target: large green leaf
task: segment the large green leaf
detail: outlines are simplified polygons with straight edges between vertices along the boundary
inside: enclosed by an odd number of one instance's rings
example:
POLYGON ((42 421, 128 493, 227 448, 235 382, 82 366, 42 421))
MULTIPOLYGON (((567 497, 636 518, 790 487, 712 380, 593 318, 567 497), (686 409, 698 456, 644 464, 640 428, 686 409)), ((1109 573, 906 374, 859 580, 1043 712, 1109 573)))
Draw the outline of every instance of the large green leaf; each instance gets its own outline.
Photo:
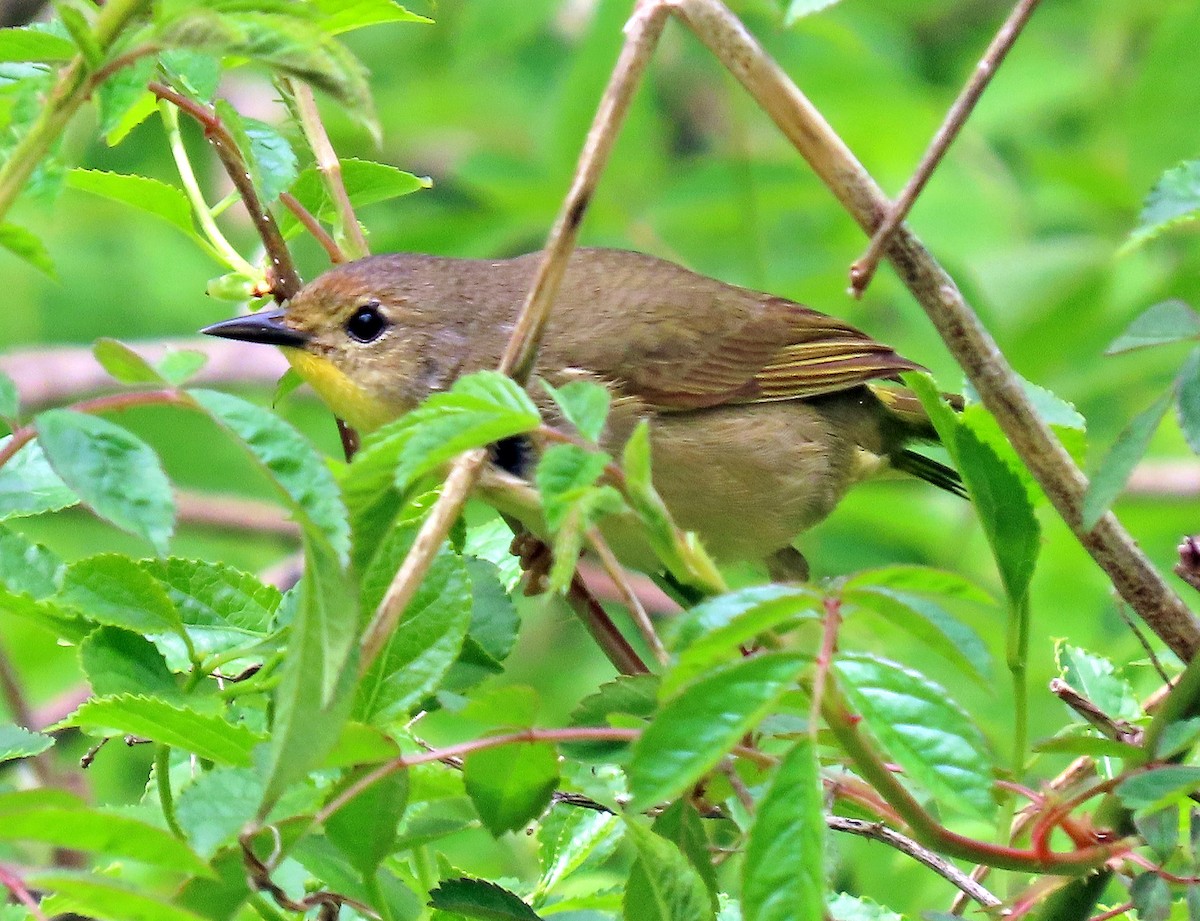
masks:
POLYGON ((76 50, 74 44, 65 38, 46 31, 27 28, 6 28, 0 31, 0 62, 51 62, 66 61, 74 57, 76 50))
POLYGON ((137 887, 96 874, 72 874, 65 871, 50 871, 36 874, 28 878, 29 884, 53 893, 41 906, 44 911, 56 917, 70 913, 102 921, 211 921, 203 916, 175 905, 172 901, 148 894, 144 886, 137 887))
POLYGON ((467 791, 486 827, 497 837, 508 831, 516 831, 541 814, 549 803, 559 777, 556 749, 548 743, 518 743, 471 752, 464 760, 464 779, 467 791))
POLYGON ((514 893, 486 880, 463 877, 443 880, 430 893, 430 906, 438 910, 451 913, 451 917, 489 921, 541 921, 541 917, 514 893))
POLYGON ((1169 805, 1179 802, 1192 795, 1200 784, 1200 766, 1188 765, 1162 765, 1145 772, 1133 774, 1122 781, 1116 789, 1117 796, 1126 807, 1144 814, 1155 812, 1169 805))
POLYGON ((150 177, 130 174, 121 174, 79 167, 71 170, 67 177, 67 186, 129 205, 159 218, 192 238, 197 238, 193 225, 191 207, 186 196, 182 190, 150 177))
MULTIPOLYGON (((340 850, 365 879, 372 876, 381 862, 394 851, 399 825, 407 804, 408 788, 407 774, 401 772, 394 772, 366 787, 325 821, 325 832, 330 841, 340 850)), ((348 773, 340 789, 362 778, 365 770, 348 773)))
POLYGON ((1173 299, 1154 304, 1133 320, 1117 339, 1107 348, 1107 354, 1115 354, 1156 345, 1184 340, 1200 339, 1200 314, 1182 300, 1173 299))
POLYGON ((946 690, 920 674, 897 663, 871 655, 845 654, 836 659, 835 669, 855 710, 861 715, 865 725, 882 744, 888 756, 904 767, 907 780, 924 788, 940 800, 984 817, 994 814, 996 802, 992 795, 991 764, 986 740, 964 711, 953 702, 946 690))
POLYGON ((759 803, 746 846, 742 872, 742 910, 745 921, 820 921, 825 915, 824 882, 824 821, 822 810, 824 793, 814 747, 809 740, 803 739, 795 745, 780 764, 769 788, 759 803))
POLYGON ((621 828, 618 818, 613 814, 563 805, 551 809, 538 825, 540 875, 534 893, 534 904, 585 865, 596 865, 610 854, 619 840, 621 828))
POLYGON ((374 24, 400 22, 430 23, 432 20, 408 10, 394 0, 313 0, 314 5, 322 12, 321 26, 329 33, 336 34, 374 24))
MULTIPOLYGON (((432 182, 426 177, 418 177, 387 164, 350 158, 341 160, 342 179, 352 206, 358 208, 400 197, 430 186, 432 182)), ((336 205, 330 199, 323 175, 314 167, 302 171, 290 191, 292 195, 312 213, 323 220, 332 222, 337 219, 336 205)), ((280 217, 280 227, 286 238, 298 232, 302 226, 289 211, 280 217)))
POLYGON ((794 653, 769 653, 738 661, 698 678, 664 703, 659 713, 634 746, 628 772, 632 797, 627 809, 638 813, 681 794, 713 768, 766 714, 795 681, 810 659, 794 653))
POLYGON ((182 632, 182 623, 178 613, 163 587, 130 558, 117 554, 102 554, 77 561, 66 570, 57 600, 90 620, 144 634, 182 632))
POLYGON ((80 646, 80 661, 93 693, 103 696, 126 694, 143 695, 181 702, 182 694, 161 652, 147 639, 138 633, 106 625, 91 632, 80 646))
POLYGON ((51 466, 68 486, 99 515, 122 529, 145 538, 157 551, 164 554, 174 526, 175 506, 169 482, 154 451, 130 432, 108 420, 63 409, 54 409, 40 414, 35 420, 39 441, 51 466))
MULTIPOLYGON (((0 521, 8 518, 34 516, 78 504, 79 498, 53 469, 47 460, 40 444, 35 440, 23 446, 0 470, 0 521)), ((0 446, 4 445, 12 436, 0 438, 0 446)))
POLYGON ((624 921, 711 921, 715 914, 708 890, 698 871, 674 844, 638 823, 634 818, 628 818, 626 824, 626 836, 635 846, 639 865, 644 873, 636 886, 626 889, 623 911, 624 921))

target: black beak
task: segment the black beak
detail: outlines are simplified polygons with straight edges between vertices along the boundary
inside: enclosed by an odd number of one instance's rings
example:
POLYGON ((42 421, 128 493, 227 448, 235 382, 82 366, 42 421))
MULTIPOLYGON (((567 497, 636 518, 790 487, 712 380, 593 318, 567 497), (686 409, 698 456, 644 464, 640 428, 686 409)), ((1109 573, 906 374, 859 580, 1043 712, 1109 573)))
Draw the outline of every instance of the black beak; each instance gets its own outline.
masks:
POLYGON ((285 310, 277 309, 264 311, 215 323, 199 331, 203 334, 256 343, 299 348, 304 346, 309 339, 308 334, 294 329, 281 322, 285 314, 285 310))

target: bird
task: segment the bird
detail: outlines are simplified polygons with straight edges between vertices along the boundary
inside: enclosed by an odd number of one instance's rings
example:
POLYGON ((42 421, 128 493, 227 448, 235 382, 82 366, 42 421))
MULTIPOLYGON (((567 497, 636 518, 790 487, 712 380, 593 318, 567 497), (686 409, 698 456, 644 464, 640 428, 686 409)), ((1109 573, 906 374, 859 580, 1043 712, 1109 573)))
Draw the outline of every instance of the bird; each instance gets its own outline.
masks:
MULTIPOLYGON (((915 395, 899 385, 899 374, 924 368, 843 321, 785 298, 722 282, 658 257, 621 249, 579 248, 570 257, 545 330, 528 390, 550 421, 556 421, 554 405, 537 378, 557 387, 578 379, 607 387, 613 404, 599 447, 617 455, 642 419, 649 425, 654 484, 679 527, 695 532, 717 562, 760 561, 776 581, 807 581, 809 566, 792 541, 828 516, 852 485, 890 470, 911 474, 947 491, 964 494, 956 471, 912 449, 915 443, 936 441, 937 434, 915 395)), ((204 334, 280 346, 292 366, 337 416, 364 434, 379 428, 471 372, 497 367, 542 255, 538 252, 507 259, 463 259, 411 253, 378 254, 336 266, 312 280, 281 307, 214 323, 204 334)), ((484 480, 484 498, 531 526, 529 452, 508 452, 507 470, 493 465, 484 480)), ((623 562, 646 571, 656 564, 643 542, 628 533, 612 542, 623 562)))

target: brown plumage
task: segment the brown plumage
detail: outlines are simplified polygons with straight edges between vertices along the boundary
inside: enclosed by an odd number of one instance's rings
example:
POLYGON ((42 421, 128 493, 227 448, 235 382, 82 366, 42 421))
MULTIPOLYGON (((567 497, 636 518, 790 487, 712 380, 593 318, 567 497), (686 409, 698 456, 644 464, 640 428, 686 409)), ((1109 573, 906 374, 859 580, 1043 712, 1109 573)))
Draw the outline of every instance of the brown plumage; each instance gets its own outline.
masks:
MULTIPOLYGON (((799 574, 790 541, 826 516, 853 483, 890 465, 919 474, 945 488, 957 488, 952 472, 906 451, 907 441, 933 435, 915 400, 876 389, 876 383, 920 367, 848 324, 788 300, 723 283, 654 257, 618 250, 582 249, 572 255, 539 352, 536 373, 556 386, 574 379, 592 379, 610 387, 615 403, 603 446, 617 453, 639 418, 650 419, 655 482, 681 526, 696 531, 718 559, 791 559, 791 575, 799 574)), ((410 254, 379 255, 335 268, 310 283, 270 322, 244 318, 210 327, 211 333, 288 345, 287 356, 331 407, 352 425, 369 430, 397 416, 464 373, 496 366, 540 257, 537 253, 508 260, 461 260, 410 254), (354 333, 378 333, 362 342, 354 333)), ((545 409, 550 403, 535 384, 529 390, 545 409)))

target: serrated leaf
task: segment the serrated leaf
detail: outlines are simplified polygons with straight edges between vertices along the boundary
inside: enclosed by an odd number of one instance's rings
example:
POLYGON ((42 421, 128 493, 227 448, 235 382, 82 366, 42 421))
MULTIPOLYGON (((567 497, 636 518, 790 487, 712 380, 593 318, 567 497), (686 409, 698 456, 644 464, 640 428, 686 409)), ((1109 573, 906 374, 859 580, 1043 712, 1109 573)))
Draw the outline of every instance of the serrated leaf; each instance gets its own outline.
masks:
POLYGON ((1143 812, 1153 812, 1183 800, 1200 786, 1200 767, 1189 765, 1163 765, 1129 776, 1118 785, 1115 792, 1120 800, 1127 808, 1143 812))
POLYGON ((1168 883, 1156 873, 1146 872, 1135 877, 1130 886, 1130 897, 1140 921, 1166 921, 1171 916, 1172 896, 1168 883))
POLYGON ((95 874, 71 874, 65 871, 35 873, 27 879, 29 884, 53 893, 41 903, 44 911, 55 916, 72 913, 103 921, 211 921, 202 916, 147 893, 144 887, 134 888, 131 884, 123 883, 95 874))
POLYGON ((68 171, 66 182, 69 187, 93 194, 134 207, 161 219, 190 237, 196 238, 189 201, 183 191, 162 181, 145 176, 110 172, 79 167, 68 171))
POLYGON ((111 857, 128 859, 181 872, 205 875, 209 872, 205 864, 184 844, 167 831, 126 816, 89 808, 80 803, 70 806, 27 802, 15 798, 7 801, 0 813, 0 840, 13 841, 27 840, 102 854, 111 857))
POLYGON ((132 559, 118 554, 102 554, 78 561, 66 569, 56 600, 94 622, 129 630, 142 634, 152 634, 182 631, 182 623, 178 613, 164 589, 132 559))
POLYGON ((125 429, 104 419, 63 409, 42 412, 35 420, 39 442, 50 464, 62 479, 96 514, 122 529, 144 538, 160 553, 165 553, 174 527, 175 505, 170 485, 155 452, 141 440, 125 429))
POLYGON ((220 60, 213 55, 182 48, 174 48, 163 51, 158 57, 159 63, 172 83, 188 94, 204 102, 211 102, 219 85, 220 77, 220 60))
POLYGON ((541 873, 533 895, 534 904, 587 863, 594 865, 612 852, 620 837, 621 826, 617 816, 603 812, 560 806, 552 809, 540 824, 538 833, 541 873))
POLYGON ((110 130, 105 135, 105 142, 110 147, 118 146, 128 135, 135 128, 157 111, 157 98, 150 92, 144 91, 125 111, 110 130))
MULTIPOLYGON (((459 655, 471 621, 471 583, 462 558, 444 547, 437 556, 381 654, 361 680, 355 707, 356 717, 374 724, 386 726, 396 721, 406 721, 412 708, 437 687, 459 655)), ((379 549, 363 580, 363 610, 374 610, 408 550, 420 524, 420 519, 411 519, 400 523, 379 549)))
POLYGON ((479 683, 489 676, 503 672, 503 662, 511 652, 516 641, 520 624, 520 619, 513 601, 501 580, 496 565, 486 560, 465 556, 463 560, 470 578, 472 599, 470 622, 462 650, 442 683, 443 688, 461 692, 479 683))
POLYGON ((683 793, 716 765, 769 711, 782 695, 789 690, 810 659, 792 653, 767 653, 736 662, 698 678, 664 703, 657 716, 635 744, 627 772, 633 797, 627 808, 632 812, 640 812, 683 793))
POLYGON ((5 28, 0 31, 0 62, 36 62, 51 63, 70 60, 77 53, 74 44, 66 38, 45 31, 28 28, 5 28))
MULTIPOLYGON (((33 516, 73 506, 79 502, 79 497, 63 481, 50 465, 40 444, 34 441, 26 444, 0 469, 0 521, 10 518, 33 516)), ((4 446, 12 436, 0 438, 0 447, 4 446)))
POLYGON ((202 369, 208 361, 208 357, 205 353, 191 349, 170 349, 162 356, 155 367, 158 374, 166 381, 175 386, 179 386, 183 384, 202 369))
POLYGON ((1141 709, 1137 697, 1128 681, 1115 675, 1115 667, 1110 660, 1064 642, 1057 642, 1055 646, 1055 660, 1061 676, 1066 682, 1094 703, 1104 712, 1116 719, 1135 720, 1141 718, 1141 709))
POLYGON ((746 846, 742 872, 742 910, 745 921, 820 921, 824 916, 824 821, 822 810, 824 792, 813 744, 806 738, 796 744, 781 762, 767 791, 759 803, 746 846))
POLYGON ((1176 386, 1176 409, 1181 430, 1193 452, 1200 453, 1200 348, 1191 351, 1180 372, 1176 386))
POLYGON ((986 740, 964 711, 953 702, 946 690, 918 673, 894 662, 869 655, 840 655, 834 667, 852 705, 891 758, 904 767, 907 780, 928 790, 940 801, 988 818, 997 806, 992 796, 992 778, 986 740))
POLYGON ((128 630, 105 626, 94 630, 80 645, 80 659, 85 675, 95 694, 102 696, 126 694, 143 695, 182 702, 182 695, 165 659, 155 646, 142 635, 128 630))
POLYGON ((104 734, 130 734, 162 743, 219 763, 248 767, 251 763, 251 749, 265 738, 243 725, 231 723, 219 715, 204 714, 182 708, 160 699, 129 695, 95 698, 84 703, 72 714, 53 728, 76 727, 104 734))
POLYGON ((843 590, 842 597, 844 601, 877 613, 896 626, 904 630, 973 679, 985 687, 989 686, 993 676, 993 665, 990 652, 986 644, 976 631, 954 616, 934 600, 915 594, 879 586, 854 590, 843 590))
POLYGON ((269 475, 297 516, 301 526, 327 538, 343 562, 349 552, 349 527, 346 510, 331 472, 315 449, 295 428, 268 411, 232 395, 210 390, 195 390, 190 393, 199 405, 211 415, 218 424, 237 437, 249 454, 269 475))
MULTIPOLYGON (((418 177, 387 164, 349 158, 340 160, 343 183, 352 206, 356 209, 400 197, 431 186, 429 177, 418 177)), ((330 200, 323 174, 314 167, 301 172, 290 192, 308 210, 321 220, 331 222, 337 219, 336 205, 330 200)), ((290 237, 302 229, 302 225, 289 211, 280 215, 280 227, 285 237, 290 237)))
POLYGON ((266 767, 268 780, 260 815, 265 816, 289 786, 321 762, 338 741, 353 705, 357 664, 358 597, 337 553, 320 532, 306 534, 304 541, 305 571, 298 587, 299 600, 274 701, 274 717, 266 767))
POLYGON ((1139 834, 1154 853, 1160 863, 1165 864, 1177 848, 1180 829, 1180 807, 1176 805, 1159 811, 1134 816, 1134 824, 1139 834))
POLYGON ((379 434, 390 441, 394 438, 401 447, 395 472, 395 483, 404 490, 418 478, 436 469, 464 451, 534 430, 541 423, 536 407, 520 386, 504 375, 491 371, 482 371, 458 379, 449 391, 432 395, 414 410, 379 434))
POLYGON ((1200 215, 1200 159, 1183 162, 1163 174, 1148 194, 1137 224, 1130 236, 1128 246, 1136 246, 1156 237, 1169 228, 1194 220, 1200 215))
POLYGON ((463 770, 466 789, 484 824, 494 836, 519 829, 542 813, 549 803, 559 777, 556 748, 547 743, 516 743, 472 752, 465 757, 463 770))
POLYGON ((489 881, 464 877, 442 880, 436 888, 430 891, 430 906, 440 911, 449 912, 461 918, 478 919, 485 921, 541 921, 541 917, 515 894, 489 881))
MULTIPOLYGON (((571 713, 571 724, 577 726, 644 726, 657 709, 660 681, 659 675, 641 675, 622 675, 600 686, 597 691, 585 697, 571 713)), ((571 758, 582 761, 598 761, 607 762, 622 761, 630 743, 625 741, 605 741, 598 740, 561 743, 560 748, 571 758)))
POLYGON ((102 337, 93 344, 93 356, 109 375, 119 382, 127 384, 161 384, 166 382, 159 372, 147 361, 126 344, 114 339, 102 337))
POLYGON ((40 238, 27 229, 11 223, 0 223, 0 246, 28 263, 51 279, 57 278, 54 264, 49 252, 40 238))
POLYGON ((567 421, 585 438, 594 443, 598 441, 605 425, 611 404, 611 394, 606 387, 591 381, 572 381, 557 389, 543 380, 539 382, 549 394, 567 421))
POLYGON ((1200 314, 1182 300, 1170 299, 1153 305, 1136 317, 1108 348, 1106 354, 1115 354, 1172 342, 1200 338, 1200 314))
POLYGON ((578 506, 588 492, 594 487, 611 459, 608 455, 586 450, 574 444, 556 444, 546 449, 539 461, 536 472, 536 484, 541 497, 547 526, 553 531, 560 530, 570 509, 578 506))
POLYGON ((337 34, 370 25, 392 22, 406 22, 429 23, 433 21, 425 17, 411 12, 393 0, 314 0, 314 5, 323 13, 321 21, 323 28, 331 34, 337 34))
POLYGON ((146 107, 147 84, 153 75, 156 63, 152 56, 144 56, 109 75, 99 86, 96 93, 100 118, 99 134, 119 139, 154 110, 154 106, 146 107), (132 124, 128 124, 132 117, 138 118, 132 124))
POLYGON ((52 551, 7 528, 0 527, 0 584, 11 591, 26 594, 37 600, 57 592, 65 568, 61 561, 52 551))
MULTIPOLYGON (((407 805, 408 791, 407 775, 403 772, 394 772, 366 787, 341 808, 328 817, 324 824, 326 836, 346 857, 365 880, 373 875, 381 862, 393 852, 398 835, 398 827, 407 805)), ((361 769, 347 775, 338 792, 362 777, 370 769, 361 769)))
POLYGON ((296 155, 287 139, 267 123, 242 115, 231 105, 223 100, 217 100, 216 111, 229 129, 244 157, 263 204, 268 206, 274 203, 280 193, 288 189, 296 180, 298 173, 298 163, 296 155))
POLYGON ((52 737, 38 732, 34 732, 15 724, 0 724, 0 762, 35 756, 51 748, 55 741, 52 737))
POLYGON ((217 767, 201 773, 181 790, 176 799, 175 810, 176 818, 196 852, 210 859, 225 845, 235 842, 240 831, 252 820, 263 797, 264 779, 255 769, 242 767, 217 767))
POLYGON ((1093 474, 1084 498, 1082 514, 1084 528, 1089 530, 1094 527, 1123 489, 1134 468, 1144 455, 1149 442, 1171 402, 1172 394, 1168 392, 1148 408, 1137 415, 1119 435, 1093 474))
POLYGON ((626 837, 634 844, 638 857, 637 864, 644 874, 632 890, 627 886, 623 908, 623 917, 628 921, 709 921, 715 917, 713 905, 704 882, 697 871, 675 845, 641 825, 634 819, 626 818, 626 837))
POLYGON ((690 681, 719 664, 740 659, 742 645, 771 630, 787 631, 801 623, 818 618, 822 603, 820 595, 805 586, 774 584, 746 588, 712 598, 684 612, 672 622, 670 644, 678 657, 662 679, 662 696, 669 697, 690 681))

